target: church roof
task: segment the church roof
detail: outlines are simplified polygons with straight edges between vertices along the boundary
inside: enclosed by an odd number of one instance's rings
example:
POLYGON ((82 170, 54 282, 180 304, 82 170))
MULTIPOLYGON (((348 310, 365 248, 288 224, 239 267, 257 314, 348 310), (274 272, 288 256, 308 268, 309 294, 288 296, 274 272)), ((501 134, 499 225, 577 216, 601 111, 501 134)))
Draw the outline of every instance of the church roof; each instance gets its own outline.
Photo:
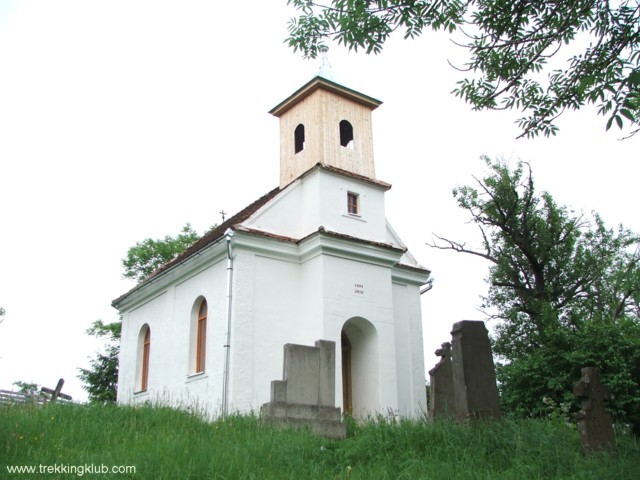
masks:
MULTIPOLYGON (((255 213, 272 199, 275 198, 282 189, 277 187, 261 197, 239 212, 229 218, 220 225, 214 228, 205 234, 192 245, 173 260, 165 264, 150 275, 145 281, 161 273, 201 250, 205 247, 222 237, 228 229, 242 223, 255 213)), ((312 168, 301 176, 305 176, 314 170, 320 168, 381 187, 386 190, 390 189, 391 185, 385 182, 373 179, 335 167, 327 165, 318 164, 312 168)))
POLYGON ((275 188, 261 197, 239 212, 229 218, 223 223, 206 233, 192 245, 173 260, 167 263, 151 274, 148 278, 155 276, 177 264, 221 238, 229 228, 233 228, 236 224, 240 224, 251 216, 260 208, 267 203, 280 192, 281 188, 275 188))
POLYGON ((318 163, 298 177, 299 178, 306 176, 315 170, 320 168, 325 170, 331 172, 357 180, 363 181, 372 185, 380 187, 386 191, 387 190, 391 189, 392 185, 386 182, 368 177, 363 175, 336 167, 335 166, 321 163, 318 163))
POLYGON ((368 107, 373 110, 383 103, 381 101, 352 89, 344 86, 321 75, 317 75, 284 100, 269 111, 273 115, 278 117, 318 89, 324 89, 341 95, 368 107))
POLYGON ((229 218, 221 224, 207 232, 188 248, 172 260, 166 263, 153 272, 135 287, 112 302, 112 306, 116 306, 119 302, 135 291, 141 288, 151 280, 159 276, 173 267, 185 261, 190 257, 223 237, 227 229, 231 228, 247 219, 252 215, 260 208, 276 196, 281 190, 279 187, 272 190, 258 199, 242 210, 229 218))

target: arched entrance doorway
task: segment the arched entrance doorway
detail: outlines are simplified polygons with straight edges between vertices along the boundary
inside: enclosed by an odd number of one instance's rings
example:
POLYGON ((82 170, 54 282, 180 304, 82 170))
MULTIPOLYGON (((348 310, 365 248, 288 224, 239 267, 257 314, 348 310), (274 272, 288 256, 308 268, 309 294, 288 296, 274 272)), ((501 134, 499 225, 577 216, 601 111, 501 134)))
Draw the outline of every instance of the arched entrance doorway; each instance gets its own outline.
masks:
POLYGON ((355 317, 345 322, 341 332, 343 411, 357 418, 362 418, 378 413, 380 406, 379 377, 378 342, 377 331, 373 325, 365 319, 360 317, 355 317))

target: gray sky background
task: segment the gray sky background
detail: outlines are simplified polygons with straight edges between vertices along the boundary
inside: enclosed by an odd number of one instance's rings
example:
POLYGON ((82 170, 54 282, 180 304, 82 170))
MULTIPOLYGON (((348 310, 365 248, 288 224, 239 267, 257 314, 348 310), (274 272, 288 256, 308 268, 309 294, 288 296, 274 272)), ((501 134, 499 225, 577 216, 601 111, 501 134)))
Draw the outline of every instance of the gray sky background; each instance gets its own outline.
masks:
MULTIPOLYGON (((53 387, 60 376, 66 378, 65 391, 78 398, 86 398, 76 374, 101 345, 84 333, 93 320, 115 321, 118 315, 109 303, 134 285, 122 278, 121 260, 130 246, 145 238, 176 234, 187 221, 201 233, 220 220, 219 210, 233 214, 278 184, 279 154, 278 120, 266 112, 316 74, 320 62, 304 60, 284 45, 287 21, 294 13, 283 0, 231 2, 189 1, 0 0, 0 305, 8 311, 0 330, 0 389, 11 389, 14 380, 31 381, 53 387)), ((394 186, 387 194, 387 217, 419 262, 433 270, 436 287, 422 298, 427 371, 436 361, 433 351, 447 338, 454 321, 483 318, 477 311, 488 265, 483 260, 426 248, 433 232, 478 245, 478 234, 455 204, 450 190, 485 172, 480 155, 530 161, 539 190, 549 190, 558 202, 586 212, 597 210, 611 227, 619 223, 640 232, 638 209, 639 137, 620 142, 618 131, 604 133, 605 120, 591 108, 562 117, 558 138, 516 141, 518 112, 475 112, 449 93, 461 77, 446 61, 462 66, 465 54, 442 34, 430 34, 415 41, 391 40, 379 56, 349 53, 334 45, 328 55, 337 81, 385 102, 373 113, 376 176, 394 186)))

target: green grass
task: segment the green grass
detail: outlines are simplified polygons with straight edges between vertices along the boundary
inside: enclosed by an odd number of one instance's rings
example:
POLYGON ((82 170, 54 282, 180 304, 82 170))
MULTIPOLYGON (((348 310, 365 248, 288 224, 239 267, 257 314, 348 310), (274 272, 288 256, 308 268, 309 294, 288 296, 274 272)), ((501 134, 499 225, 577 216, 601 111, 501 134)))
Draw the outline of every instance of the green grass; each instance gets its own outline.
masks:
POLYGON ((209 424, 195 415, 167 408, 63 405, 50 405, 45 407, 15 406, 0 406, 0 478, 21 479, 69 479, 73 478, 142 479, 436 479, 634 479, 640 476, 640 444, 630 436, 618 436, 618 456, 585 457, 581 452, 577 431, 563 422, 538 420, 518 421, 507 420, 469 426, 444 421, 431 424, 422 421, 393 423, 378 421, 360 425, 350 422, 348 439, 341 441, 331 441, 313 436, 304 431, 281 431, 259 425, 254 416, 236 416, 209 424), (61 467, 92 465, 100 466, 135 466, 135 473, 84 474, 80 476, 61 467), (8 474, 7 466, 58 466, 58 473, 8 474))

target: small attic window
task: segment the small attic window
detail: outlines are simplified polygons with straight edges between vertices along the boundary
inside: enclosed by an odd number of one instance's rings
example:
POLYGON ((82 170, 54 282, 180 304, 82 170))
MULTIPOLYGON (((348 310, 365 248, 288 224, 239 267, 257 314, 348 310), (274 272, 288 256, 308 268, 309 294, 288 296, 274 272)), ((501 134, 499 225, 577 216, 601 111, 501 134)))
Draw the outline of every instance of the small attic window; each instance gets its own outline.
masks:
POLYGON ((300 152, 304 149, 305 143, 305 130, 303 124, 299 124, 295 129, 294 133, 295 153, 296 154, 300 152))
POLYGON ((351 149, 353 149, 353 143, 354 139, 353 126, 347 120, 343 120, 339 122, 340 136, 340 142, 341 146, 351 149))
POLYGON ((352 192, 347 192, 347 210, 348 214, 353 215, 359 215, 360 213, 359 194, 352 192))

